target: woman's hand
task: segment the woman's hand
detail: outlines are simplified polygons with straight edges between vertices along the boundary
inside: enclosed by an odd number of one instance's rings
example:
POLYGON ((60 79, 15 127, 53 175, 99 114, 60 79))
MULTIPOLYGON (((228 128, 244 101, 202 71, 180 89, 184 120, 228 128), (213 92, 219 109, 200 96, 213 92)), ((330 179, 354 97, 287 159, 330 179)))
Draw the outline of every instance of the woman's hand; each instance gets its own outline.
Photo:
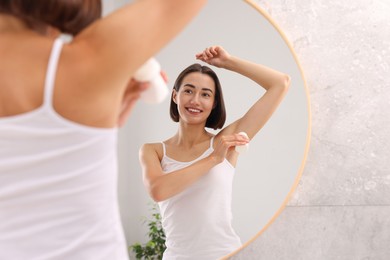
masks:
POLYGON ((124 93, 121 106, 121 110, 118 119, 118 126, 121 127, 125 124, 134 106, 140 97, 141 93, 149 87, 149 83, 147 82, 140 82, 133 79, 131 79, 128 84, 124 93))
POLYGON ((213 153, 209 156, 211 156, 219 163, 223 161, 226 157, 228 152, 233 150, 236 146, 244 145, 248 143, 250 141, 247 137, 240 134, 231 134, 227 135, 223 135, 219 137, 214 149, 213 153))
MULTIPOLYGON (((118 126, 121 127, 125 124, 134 106, 140 97, 141 93, 146 90, 149 86, 149 82, 141 82, 137 81, 132 78, 128 84, 124 93, 122 101, 120 114, 118 118, 118 126)), ((163 78, 165 82, 168 82, 168 78, 165 72, 161 71, 160 73, 163 78)))
POLYGON ((202 52, 196 54, 196 58, 211 65, 221 68, 223 68, 230 57, 230 54, 226 51, 220 46, 212 46, 207 48, 202 52))

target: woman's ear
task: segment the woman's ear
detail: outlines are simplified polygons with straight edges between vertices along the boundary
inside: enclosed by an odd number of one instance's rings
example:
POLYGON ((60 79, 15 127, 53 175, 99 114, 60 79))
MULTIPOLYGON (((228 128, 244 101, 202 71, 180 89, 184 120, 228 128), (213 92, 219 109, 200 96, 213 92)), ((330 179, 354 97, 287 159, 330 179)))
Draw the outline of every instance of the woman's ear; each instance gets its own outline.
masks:
POLYGON ((52 38, 57 38, 61 33, 62 32, 58 29, 54 27, 50 26, 49 25, 46 31, 46 35, 52 38))
POLYGON ((177 91, 174 89, 173 88, 172 94, 172 98, 173 102, 177 105, 177 99, 176 101, 177 97, 177 91))

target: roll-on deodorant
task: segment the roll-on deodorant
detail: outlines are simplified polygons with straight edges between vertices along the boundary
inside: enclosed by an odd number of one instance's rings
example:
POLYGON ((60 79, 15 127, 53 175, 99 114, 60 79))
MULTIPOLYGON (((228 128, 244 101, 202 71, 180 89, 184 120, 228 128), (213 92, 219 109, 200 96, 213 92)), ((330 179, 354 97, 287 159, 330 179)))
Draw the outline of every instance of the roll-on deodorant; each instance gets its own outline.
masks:
POLYGON ((168 89, 166 83, 161 75, 161 69, 160 65, 155 58, 150 58, 147 62, 138 69, 134 75, 134 77, 137 81, 144 82, 149 82, 151 86, 141 93, 141 99, 145 102, 149 104, 155 104, 160 103, 164 100, 168 93, 168 89))

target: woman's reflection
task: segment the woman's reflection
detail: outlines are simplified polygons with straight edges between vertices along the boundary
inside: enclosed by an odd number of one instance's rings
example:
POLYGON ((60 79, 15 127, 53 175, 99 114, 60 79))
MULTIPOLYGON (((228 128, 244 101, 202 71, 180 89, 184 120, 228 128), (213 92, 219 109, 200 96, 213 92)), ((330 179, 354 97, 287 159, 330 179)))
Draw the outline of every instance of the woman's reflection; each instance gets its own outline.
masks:
MULTIPOLYGON (((211 65, 238 73, 251 79, 267 90, 241 118, 223 128, 226 116, 221 86, 215 72, 208 67, 194 64, 182 71, 175 82, 171 98, 170 113, 172 119, 179 124, 178 131, 170 138, 160 143, 144 144, 140 151, 140 158, 145 186, 152 198, 157 201, 161 212, 163 228, 166 234, 166 249, 163 259, 205 259, 215 260, 233 251, 242 245, 232 226, 232 216, 231 205, 232 185, 238 154, 234 147, 247 144, 264 125, 278 106, 288 89, 290 77, 265 66, 247 61, 232 55, 219 46, 212 46, 197 54, 196 58, 211 65), (221 129, 215 136, 204 128, 221 129), (249 138, 239 134, 239 132, 245 132, 249 138)), ((237 92, 246 92, 241 86, 231 86, 237 88, 237 92)))

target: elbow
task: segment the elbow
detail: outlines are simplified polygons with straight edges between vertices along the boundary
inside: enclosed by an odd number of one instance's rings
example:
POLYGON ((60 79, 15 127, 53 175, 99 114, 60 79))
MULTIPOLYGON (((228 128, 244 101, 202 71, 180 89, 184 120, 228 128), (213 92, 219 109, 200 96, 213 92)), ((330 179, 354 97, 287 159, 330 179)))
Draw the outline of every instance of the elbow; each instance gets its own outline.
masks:
POLYGON ((156 183, 151 183, 153 184, 149 185, 148 189, 150 197, 152 198, 154 202, 160 202, 166 199, 166 197, 163 192, 156 183))
POLYGON ((159 202, 163 201, 165 199, 159 192, 151 190, 149 193, 150 197, 154 200, 153 201, 158 203, 159 202))
POLYGON ((285 74, 280 74, 279 76, 268 89, 267 87, 266 90, 274 89, 272 90, 275 91, 281 94, 285 94, 288 90, 291 82, 291 78, 289 75, 285 74))
POLYGON ((287 93, 288 88, 289 89, 291 81, 291 77, 289 75, 285 74, 284 73, 283 78, 281 84, 281 86, 285 93, 286 91, 287 93))
POLYGON ((273 85, 274 90, 278 92, 280 95, 284 96, 287 92, 289 88, 291 80, 290 76, 286 74, 283 74, 279 79, 279 81, 273 85))

